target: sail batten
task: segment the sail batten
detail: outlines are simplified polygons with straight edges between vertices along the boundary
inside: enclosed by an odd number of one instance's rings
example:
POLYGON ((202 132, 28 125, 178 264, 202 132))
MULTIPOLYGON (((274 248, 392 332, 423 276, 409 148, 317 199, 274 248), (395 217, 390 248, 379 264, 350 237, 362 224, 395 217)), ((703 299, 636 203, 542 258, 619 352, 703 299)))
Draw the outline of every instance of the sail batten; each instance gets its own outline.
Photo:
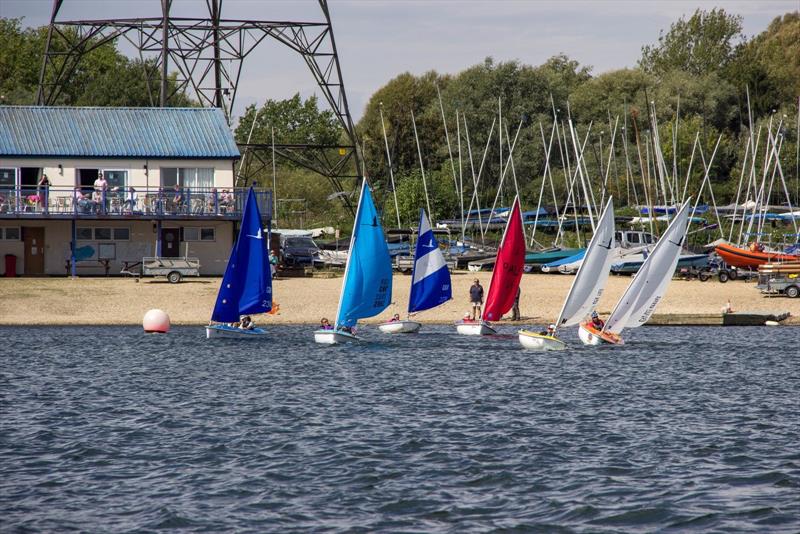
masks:
POLYGON ((248 192, 239 233, 231 253, 211 317, 212 321, 228 323, 239 321, 241 315, 264 313, 272 309, 272 283, 266 242, 269 236, 263 233, 261 225, 261 216, 252 186, 248 192))

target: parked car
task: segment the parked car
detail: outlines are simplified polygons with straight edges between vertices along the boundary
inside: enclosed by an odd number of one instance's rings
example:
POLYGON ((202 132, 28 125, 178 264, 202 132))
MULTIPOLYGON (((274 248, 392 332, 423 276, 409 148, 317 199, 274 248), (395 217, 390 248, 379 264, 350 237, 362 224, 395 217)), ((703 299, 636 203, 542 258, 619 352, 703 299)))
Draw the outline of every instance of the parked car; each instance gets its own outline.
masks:
POLYGON ((293 266, 312 265, 315 261, 319 259, 319 248, 311 237, 306 236, 288 235, 281 235, 281 242, 282 262, 284 266, 293 266))

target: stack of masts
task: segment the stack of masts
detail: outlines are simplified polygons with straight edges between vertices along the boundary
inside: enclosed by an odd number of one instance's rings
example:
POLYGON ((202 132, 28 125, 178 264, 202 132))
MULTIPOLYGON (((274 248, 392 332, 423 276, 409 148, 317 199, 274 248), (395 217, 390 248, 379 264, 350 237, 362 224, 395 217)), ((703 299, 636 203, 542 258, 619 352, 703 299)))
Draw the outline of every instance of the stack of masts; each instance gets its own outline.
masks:
MULTIPOLYGON (((740 247, 751 241, 759 241, 758 236, 763 234, 764 224, 775 184, 776 177, 780 179, 780 186, 787 202, 795 234, 799 233, 790 194, 781 164, 780 157, 784 137, 781 133, 783 125, 783 117, 775 124, 771 115, 767 125, 763 161, 760 178, 757 173, 757 157, 764 127, 760 125, 757 132, 754 136, 754 127, 748 88, 747 94, 749 129, 749 134, 746 139, 745 155, 740 176, 728 240, 732 242, 741 200, 742 212, 738 235, 735 244, 740 247), (745 171, 748 167, 749 157, 749 168, 747 184, 743 189, 745 171), (756 223, 755 233, 752 229, 756 223)), ((800 110, 798 114, 800 125, 800 110)))

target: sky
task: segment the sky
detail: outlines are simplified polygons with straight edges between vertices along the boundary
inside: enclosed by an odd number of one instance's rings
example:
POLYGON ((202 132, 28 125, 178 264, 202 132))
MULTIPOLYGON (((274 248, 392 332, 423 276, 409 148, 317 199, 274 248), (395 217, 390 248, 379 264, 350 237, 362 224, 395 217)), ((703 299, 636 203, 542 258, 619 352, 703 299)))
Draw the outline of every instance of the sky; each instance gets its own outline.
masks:
MULTIPOLYGON (((728 13, 742 15, 745 36, 761 33, 776 16, 800 9, 800 0, 558 0, 458 0, 329 0, 329 8, 351 112, 356 122, 361 116, 371 94, 401 72, 420 74, 430 70, 455 74, 492 56, 496 61, 516 60, 535 66, 562 52, 583 65, 591 65, 593 75, 636 65, 643 45, 657 43, 659 34, 682 16, 689 16, 697 9, 723 8, 728 13)), ((240 114, 248 104, 289 97, 298 92, 305 97, 317 93, 317 85, 301 58, 275 41, 264 41, 245 62, 233 114, 240 114)), ((317 1, 223 0, 222 17, 230 19, 285 20, 324 21, 317 1)), ((119 18, 160 16, 160 0, 65 0, 58 19, 64 20, 119 18)), ((24 17, 23 25, 37 26, 49 23, 52 0, 0 0, 0 17, 24 17)), ((207 12, 204 0, 173 0, 172 16, 205 17, 207 12)))

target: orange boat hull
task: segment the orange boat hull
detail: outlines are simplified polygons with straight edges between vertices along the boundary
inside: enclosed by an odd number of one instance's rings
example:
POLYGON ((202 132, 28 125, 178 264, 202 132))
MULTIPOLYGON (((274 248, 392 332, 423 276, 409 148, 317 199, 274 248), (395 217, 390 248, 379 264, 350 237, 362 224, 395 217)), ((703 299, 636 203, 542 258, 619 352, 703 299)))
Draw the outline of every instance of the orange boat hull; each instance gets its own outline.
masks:
POLYGON ((762 264, 773 262, 777 262, 800 261, 800 256, 794 255, 775 253, 754 251, 737 247, 727 244, 722 244, 715 247, 716 251, 723 260, 730 266, 741 268, 757 269, 762 264))

